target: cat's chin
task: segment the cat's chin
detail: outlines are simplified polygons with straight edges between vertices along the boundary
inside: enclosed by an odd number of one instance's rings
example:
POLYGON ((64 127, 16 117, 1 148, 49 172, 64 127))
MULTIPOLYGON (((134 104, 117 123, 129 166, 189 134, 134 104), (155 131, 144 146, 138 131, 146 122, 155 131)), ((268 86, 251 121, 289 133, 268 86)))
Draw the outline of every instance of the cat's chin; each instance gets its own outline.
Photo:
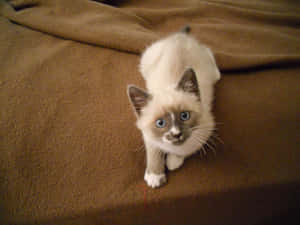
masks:
POLYGON ((169 140, 171 139, 168 139, 165 137, 162 138, 162 142, 166 144, 177 146, 183 145, 188 137, 183 135, 181 137, 177 139, 176 138, 169 140))
POLYGON ((187 138, 180 144, 173 144, 169 142, 166 142, 161 139, 155 139, 155 138, 144 135, 144 139, 150 144, 160 149, 164 152, 167 153, 171 153, 175 154, 179 156, 187 156, 191 155, 196 152, 196 151, 201 149, 202 145, 202 144, 199 143, 195 144, 191 143, 191 137, 187 138))
POLYGON ((161 141, 156 142, 156 146, 166 153, 170 153, 175 154, 181 156, 188 156, 192 154, 201 148, 201 146, 195 146, 191 147, 188 143, 188 140, 186 140, 180 143, 165 142, 161 141))
POLYGON ((163 142, 170 145, 179 146, 181 145, 184 144, 185 140, 181 140, 177 139, 179 140, 173 140, 171 141, 167 140, 163 142))

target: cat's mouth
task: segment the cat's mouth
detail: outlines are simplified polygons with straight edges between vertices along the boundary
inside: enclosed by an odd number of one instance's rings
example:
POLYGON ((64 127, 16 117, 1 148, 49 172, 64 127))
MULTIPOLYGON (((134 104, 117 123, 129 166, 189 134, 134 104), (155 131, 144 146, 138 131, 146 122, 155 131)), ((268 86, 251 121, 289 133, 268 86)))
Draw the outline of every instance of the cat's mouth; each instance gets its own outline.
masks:
POLYGON ((179 139, 171 141, 171 144, 176 145, 181 145, 184 141, 185 140, 180 140, 179 139))
POLYGON ((175 145, 180 145, 184 143, 187 138, 183 135, 179 136, 181 137, 176 138, 172 137, 174 138, 165 138, 164 141, 170 144, 175 145))

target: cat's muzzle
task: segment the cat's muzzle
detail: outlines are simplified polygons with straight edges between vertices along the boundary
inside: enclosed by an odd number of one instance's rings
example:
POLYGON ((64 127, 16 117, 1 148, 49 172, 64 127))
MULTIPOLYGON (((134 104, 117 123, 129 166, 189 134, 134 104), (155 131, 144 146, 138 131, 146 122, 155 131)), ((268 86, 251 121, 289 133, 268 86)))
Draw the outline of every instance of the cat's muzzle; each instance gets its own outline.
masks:
POLYGON ((167 141, 171 143, 171 144, 178 145, 182 144, 186 139, 185 135, 181 132, 177 134, 170 134, 166 135, 166 137, 167 141))

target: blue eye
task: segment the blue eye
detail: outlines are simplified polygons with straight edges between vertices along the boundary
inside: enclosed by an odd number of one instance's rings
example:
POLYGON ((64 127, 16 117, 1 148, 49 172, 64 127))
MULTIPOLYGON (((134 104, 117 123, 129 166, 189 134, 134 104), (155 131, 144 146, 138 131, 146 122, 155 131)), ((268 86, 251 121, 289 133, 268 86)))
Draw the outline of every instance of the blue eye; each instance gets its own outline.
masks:
POLYGON ((156 127, 161 128, 162 128, 166 126, 166 121, 163 119, 160 119, 156 120, 156 127))
POLYGON ((183 121, 189 120, 190 118, 190 113, 186 111, 185 112, 181 112, 180 115, 180 119, 183 121))

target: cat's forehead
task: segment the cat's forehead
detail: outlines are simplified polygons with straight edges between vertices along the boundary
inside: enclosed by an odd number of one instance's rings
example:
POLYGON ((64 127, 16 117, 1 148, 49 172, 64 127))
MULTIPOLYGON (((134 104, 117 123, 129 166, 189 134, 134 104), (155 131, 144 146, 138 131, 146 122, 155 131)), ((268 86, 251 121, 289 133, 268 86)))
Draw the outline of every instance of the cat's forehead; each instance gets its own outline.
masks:
POLYGON ((137 123, 139 128, 145 127, 152 123, 157 119, 162 117, 170 112, 177 113, 184 111, 189 111, 199 113, 201 113, 201 103, 200 105, 198 99, 196 96, 188 94, 178 91, 169 91, 164 92, 163 91, 158 94, 157 91, 154 95, 152 92, 152 99, 148 103, 142 110, 142 114, 137 123))
POLYGON ((180 114, 180 112, 188 110, 187 108, 186 108, 182 105, 171 105, 173 106, 169 106, 161 107, 161 109, 154 112, 153 116, 157 118, 169 117, 172 118, 179 114, 180 114))
POLYGON ((172 113, 178 113, 182 111, 198 111, 200 110, 199 105, 199 103, 196 97, 188 94, 182 93, 177 91, 176 93, 171 94, 167 93, 156 96, 155 95, 153 99, 150 103, 148 109, 151 114, 156 116, 159 115, 161 116, 165 114, 172 113))

